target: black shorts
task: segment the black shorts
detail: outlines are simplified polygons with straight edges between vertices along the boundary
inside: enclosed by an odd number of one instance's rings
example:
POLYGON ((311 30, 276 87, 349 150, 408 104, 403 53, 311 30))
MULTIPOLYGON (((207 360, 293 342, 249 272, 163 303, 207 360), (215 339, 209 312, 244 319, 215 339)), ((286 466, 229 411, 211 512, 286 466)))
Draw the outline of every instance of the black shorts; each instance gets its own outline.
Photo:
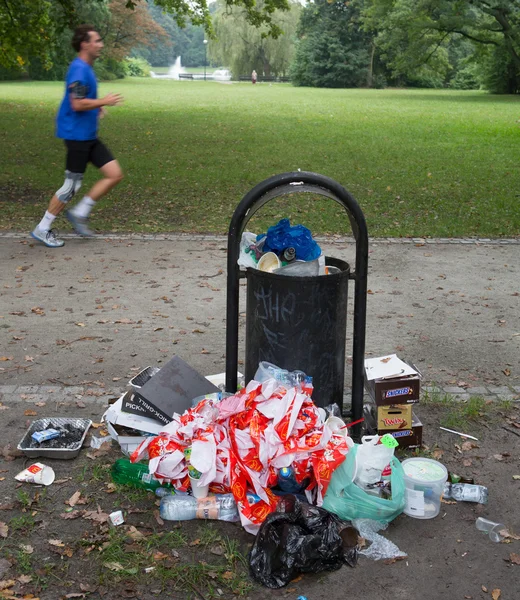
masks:
POLYGON ((111 152, 99 139, 85 141, 64 140, 67 150, 66 165, 66 169, 74 173, 84 173, 89 162, 91 162, 95 167, 100 168, 115 159, 111 152))

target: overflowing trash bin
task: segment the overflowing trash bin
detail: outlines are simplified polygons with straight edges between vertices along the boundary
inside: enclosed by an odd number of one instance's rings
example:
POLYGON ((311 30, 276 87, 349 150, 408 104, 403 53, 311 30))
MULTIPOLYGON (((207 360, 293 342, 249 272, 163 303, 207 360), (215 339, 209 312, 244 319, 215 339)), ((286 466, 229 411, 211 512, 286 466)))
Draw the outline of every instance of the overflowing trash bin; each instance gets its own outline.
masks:
MULTIPOLYGON (((252 377, 260 361, 273 362, 283 369, 300 369, 312 376, 315 383, 314 400, 319 407, 335 403, 343 410, 348 286, 349 279, 354 283, 353 333, 352 342, 352 401, 350 415, 354 420, 361 419, 363 410, 363 364, 365 340, 368 246, 368 238, 364 216, 357 202, 340 184, 325 176, 308 172, 293 172, 279 175, 263 181, 246 194, 237 207, 231 220, 228 237, 227 319, 226 328, 226 387, 229 392, 236 389, 236 373, 238 361, 239 280, 247 278, 246 345, 245 352, 246 380, 252 377), (352 267, 339 259, 324 257, 317 271, 293 276, 289 274, 290 265, 265 271, 249 267, 244 270, 239 264, 242 237, 247 223, 259 208, 276 197, 303 192, 325 196, 339 203, 346 210, 356 242, 356 261, 352 267), (328 266, 332 271, 326 275, 328 266)), ((276 251, 279 257, 293 246, 283 246, 290 242, 287 223, 282 220, 277 225, 271 240, 267 235, 267 249, 276 251)), ((311 254, 309 263, 319 257, 311 254)), ((354 428, 353 435, 359 435, 359 428, 354 428)))

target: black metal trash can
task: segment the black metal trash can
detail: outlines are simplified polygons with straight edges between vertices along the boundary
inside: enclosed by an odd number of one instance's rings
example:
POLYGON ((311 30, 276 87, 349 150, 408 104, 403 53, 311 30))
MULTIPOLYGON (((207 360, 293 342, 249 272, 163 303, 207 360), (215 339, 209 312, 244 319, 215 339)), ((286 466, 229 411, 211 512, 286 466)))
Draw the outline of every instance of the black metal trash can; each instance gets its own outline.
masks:
POLYGON ((301 370, 313 378, 313 401, 322 408, 334 402, 341 407, 343 403, 347 307, 350 266, 342 260, 326 257, 326 265, 338 267, 341 272, 328 275, 304 276, 288 276, 248 268, 247 273, 247 288, 245 370, 245 380, 250 381, 254 376, 260 362, 266 361, 288 371, 301 370))
MULTIPOLYGON (((363 383, 367 288, 368 236, 364 215, 354 197, 336 181, 317 173, 297 171, 274 176, 258 184, 245 195, 235 210, 229 227, 226 326, 226 391, 235 392, 237 388, 240 278, 247 278, 248 295, 246 321, 246 381, 253 377, 261 360, 266 360, 289 370, 302 370, 313 377, 314 388, 313 399, 321 406, 335 401, 343 409, 343 395, 348 279, 352 280, 354 291, 353 316, 351 409, 348 414, 354 422, 363 416, 363 383), (340 266, 341 274, 301 278, 263 273, 253 269, 242 272, 238 264, 241 237, 248 222, 258 209, 275 198, 296 193, 310 193, 329 198, 340 204, 346 211, 356 243, 355 260, 351 270, 345 262, 330 258, 326 260, 330 266, 340 266)), ((361 427, 357 423, 350 431, 354 440, 360 436, 361 427)))

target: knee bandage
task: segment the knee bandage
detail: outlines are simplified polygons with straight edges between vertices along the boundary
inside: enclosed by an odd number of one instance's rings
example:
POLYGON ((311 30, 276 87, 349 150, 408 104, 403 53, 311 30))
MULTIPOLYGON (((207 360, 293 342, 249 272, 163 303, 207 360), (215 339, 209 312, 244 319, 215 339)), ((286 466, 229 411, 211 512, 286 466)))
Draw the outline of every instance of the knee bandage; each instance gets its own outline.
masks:
POLYGON ((63 185, 56 193, 57 198, 62 202, 65 203, 69 202, 80 188, 82 184, 83 174, 81 173, 74 173, 66 169, 65 174, 65 180, 63 185))

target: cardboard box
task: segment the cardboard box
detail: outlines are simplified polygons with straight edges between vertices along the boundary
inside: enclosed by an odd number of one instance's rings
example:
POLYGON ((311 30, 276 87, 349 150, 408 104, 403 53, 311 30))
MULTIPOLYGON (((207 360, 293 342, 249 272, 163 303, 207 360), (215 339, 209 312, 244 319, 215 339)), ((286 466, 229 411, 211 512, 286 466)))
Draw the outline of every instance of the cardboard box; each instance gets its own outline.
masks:
POLYGON ((410 429, 412 426, 412 404, 405 404, 401 405, 397 405, 377 406, 377 425, 378 431, 382 431, 400 429, 410 429))
POLYGON ((418 374, 414 376, 412 375, 394 378, 369 380, 365 379, 365 388, 367 392, 378 406, 385 405, 408 404, 418 403, 420 398, 420 377, 418 374))
POLYGON ((365 359, 365 369, 364 374, 365 388, 374 401, 378 406, 383 405, 410 404, 419 402, 420 394, 420 385, 421 375, 415 368, 401 360, 395 354, 376 358, 365 359))
POLYGON ((409 429, 405 429, 383 430, 378 433, 385 434, 391 434, 399 443, 399 448, 419 448, 422 446, 423 424, 412 410, 412 427, 409 429))
POLYGON ((123 401, 122 410, 130 413, 142 415, 164 424, 171 422, 174 413, 182 414, 192 406, 192 399, 207 394, 218 393, 220 390, 179 357, 175 356, 153 376, 138 390, 136 389, 132 397, 123 401))
POLYGON ((123 398, 132 392, 125 392, 118 400, 107 409, 102 417, 102 421, 106 422, 108 431, 113 439, 118 442, 122 450, 126 455, 130 455, 148 435, 156 435, 162 430, 163 425, 155 420, 143 416, 127 413, 122 411, 123 398))

